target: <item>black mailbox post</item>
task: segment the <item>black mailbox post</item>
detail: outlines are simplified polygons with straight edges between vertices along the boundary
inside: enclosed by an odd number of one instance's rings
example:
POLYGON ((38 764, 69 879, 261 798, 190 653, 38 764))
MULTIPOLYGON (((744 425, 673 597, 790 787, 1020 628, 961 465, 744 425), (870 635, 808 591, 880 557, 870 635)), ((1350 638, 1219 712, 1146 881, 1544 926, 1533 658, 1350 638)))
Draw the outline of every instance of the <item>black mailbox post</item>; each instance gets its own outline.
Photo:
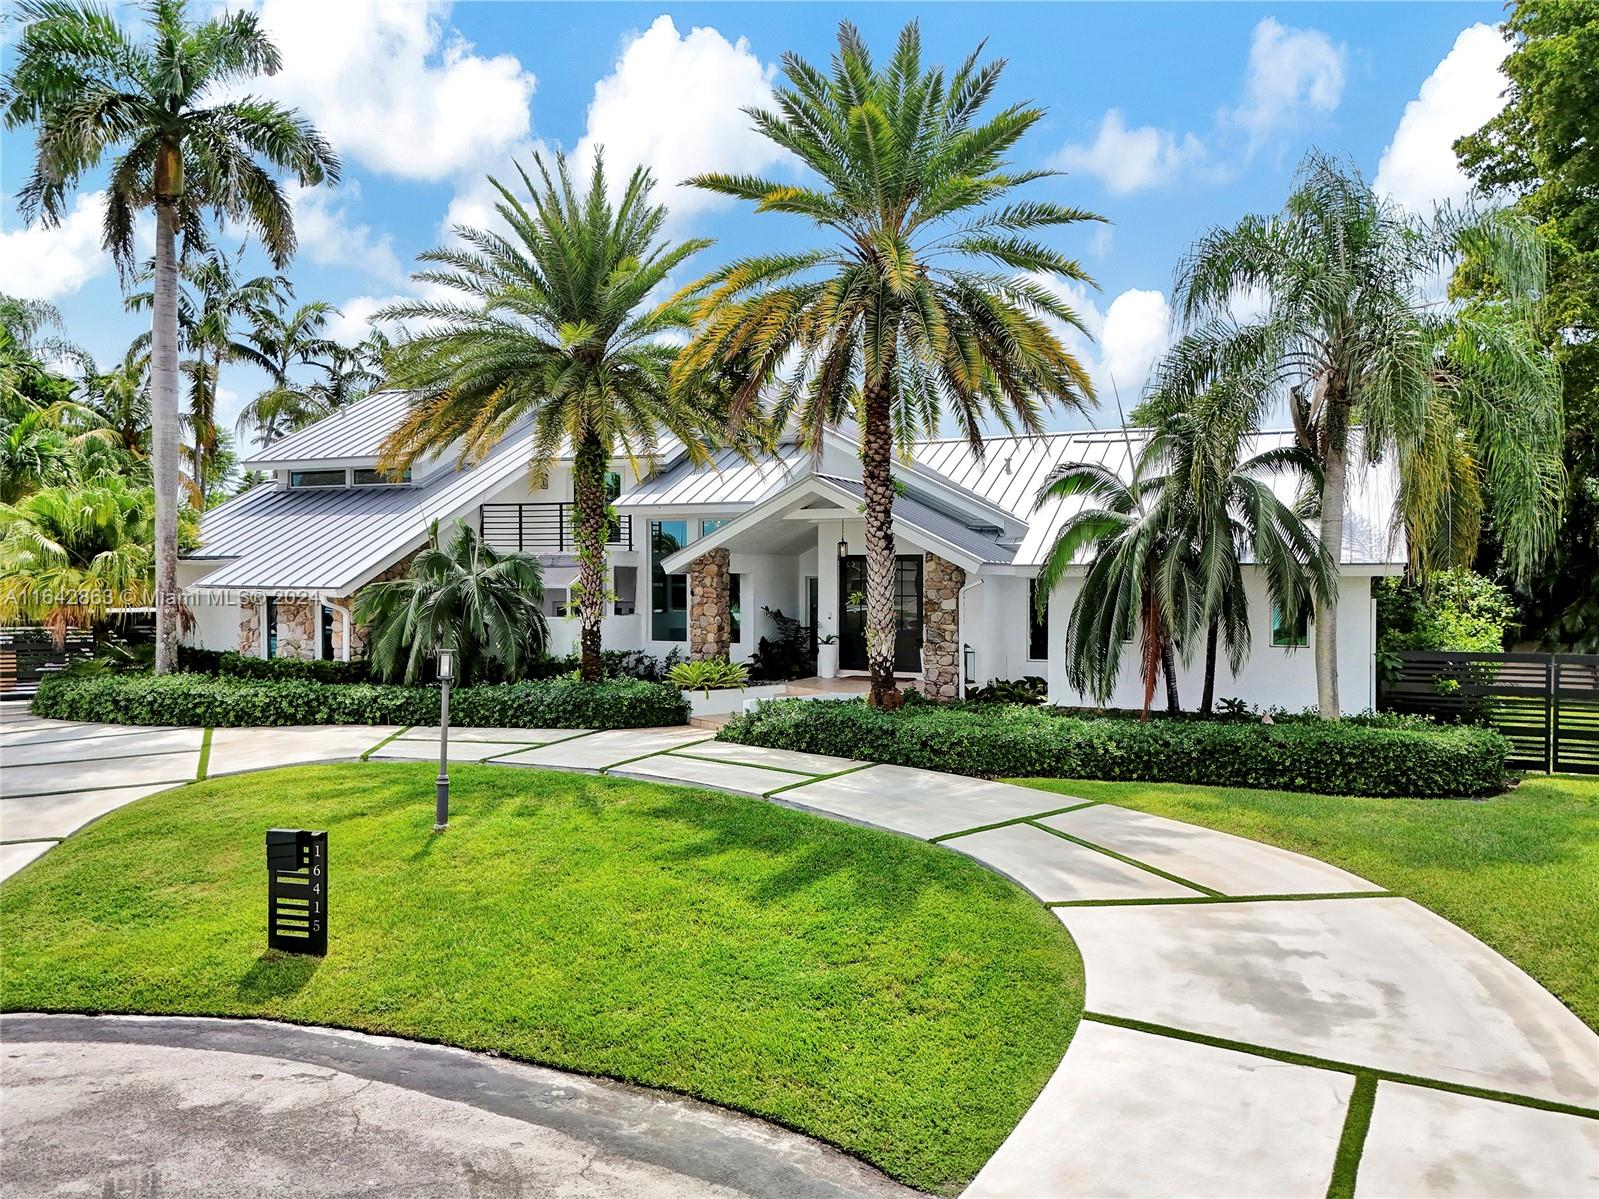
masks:
POLYGON ((327 891, 328 885, 327 832, 270 828, 266 835, 268 882, 268 945, 271 949, 300 954, 325 956, 327 947, 327 891))

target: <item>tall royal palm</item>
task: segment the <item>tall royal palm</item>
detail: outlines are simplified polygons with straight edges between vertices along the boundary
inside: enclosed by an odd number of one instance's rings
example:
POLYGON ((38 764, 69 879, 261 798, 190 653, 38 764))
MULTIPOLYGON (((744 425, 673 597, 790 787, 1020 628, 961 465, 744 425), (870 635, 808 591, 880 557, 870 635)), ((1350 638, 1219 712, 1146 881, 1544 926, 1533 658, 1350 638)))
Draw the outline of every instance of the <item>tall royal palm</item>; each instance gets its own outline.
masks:
POLYGON ((495 180, 498 216, 506 231, 456 227, 462 246, 432 250, 421 257, 437 267, 416 273, 417 282, 450 287, 460 298, 394 304, 379 315, 412 328, 385 356, 385 385, 411 394, 411 410, 386 442, 383 466, 393 469, 453 448, 466 462, 487 456, 511 427, 525 421, 533 434, 530 476, 540 483, 567 446, 572 451, 579 573, 577 583, 582 677, 599 679, 609 523, 604 475, 615 457, 649 461, 662 432, 678 437, 694 459, 704 461, 706 439, 726 424, 713 393, 680 399, 668 386, 676 344, 689 325, 689 311, 681 301, 657 305, 650 298, 704 241, 670 243, 660 236, 667 211, 651 202, 652 181, 644 169, 634 171, 614 202, 609 198, 602 160, 596 156, 585 188, 574 182, 565 158, 556 158, 553 174, 542 158, 534 157, 536 179, 519 167, 522 196, 495 180))
POLYGON ((103 242, 127 274, 132 265, 136 211, 155 209, 154 295, 151 354, 157 620, 156 670, 175 669, 178 628, 177 560, 178 542, 178 240, 203 243, 206 213, 252 229, 276 265, 284 266, 296 247, 291 206, 273 172, 288 172, 304 186, 338 179, 339 160, 324 139, 295 112, 260 97, 223 98, 253 76, 275 73, 281 60, 252 11, 222 12, 203 22, 190 21, 185 0, 148 0, 148 36, 139 37, 119 25, 107 9, 77 0, 23 0, 16 8, 26 25, 13 46, 14 64, 0 87, 0 111, 8 128, 35 125, 35 164, 18 197, 24 217, 56 225, 65 213, 69 193, 110 154, 103 242))
MULTIPOLYGON (((1300 441, 1320 465, 1319 530, 1322 543, 1335 555, 1341 548, 1352 428, 1360 427, 1360 450, 1368 461, 1392 453, 1399 463, 1400 503, 1413 559, 1419 567, 1472 549, 1486 502, 1508 568, 1522 576, 1547 552, 1559 520, 1564 478, 1559 455, 1563 424, 1557 372, 1547 348, 1537 345, 1530 316, 1543 288, 1544 253, 1532 228, 1501 213, 1461 214, 1443 210, 1424 221, 1374 193, 1351 166, 1315 153, 1300 167, 1294 190, 1281 213, 1246 217, 1232 228, 1211 230, 1192 248, 1179 269, 1175 293, 1185 331, 1157 373, 1156 394, 1171 410, 1223 380, 1255 428, 1285 402, 1300 441), (1434 299, 1439 274, 1468 249, 1480 255, 1500 288, 1495 301, 1434 299)), ((1339 716, 1336 601, 1317 604, 1314 637, 1319 706, 1324 718, 1339 716)))
POLYGON ((1045 199, 997 203, 1013 189, 1051 172, 1011 169, 1007 156, 1043 110, 1019 103, 982 118, 1004 65, 968 59, 951 75, 923 67, 917 25, 903 29, 893 60, 879 69, 855 27, 845 23, 830 77, 792 54, 783 58, 787 85, 775 91, 776 111, 750 110, 756 127, 819 176, 817 185, 717 174, 694 178, 696 186, 757 203, 757 210, 806 216, 830 242, 812 251, 772 253, 736 261, 697 284, 696 337, 678 362, 677 379, 687 386, 709 369, 722 369, 739 382, 730 408, 737 419, 777 380, 775 418, 796 417, 814 452, 820 452, 822 431, 855 417, 861 429, 867 560, 867 646, 874 705, 893 701, 895 621, 892 459, 896 448, 933 429, 946 411, 980 452, 984 419, 1031 432, 1041 429, 1040 410, 1053 402, 1080 407, 1094 395, 1089 377, 1052 330, 1051 320, 1078 327, 1078 318, 1046 285, 1049 276, 1088 281, 1080 265, 1035 239, 1035 233, 1098 217, 1045 199))

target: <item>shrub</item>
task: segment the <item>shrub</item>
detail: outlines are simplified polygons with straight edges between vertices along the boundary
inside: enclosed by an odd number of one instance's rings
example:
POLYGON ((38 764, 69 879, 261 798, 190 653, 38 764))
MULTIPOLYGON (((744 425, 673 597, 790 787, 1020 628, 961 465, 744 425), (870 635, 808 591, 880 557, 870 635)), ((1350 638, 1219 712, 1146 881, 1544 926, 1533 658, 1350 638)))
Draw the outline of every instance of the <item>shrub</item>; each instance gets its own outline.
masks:
POLYGON ((1048 689, 1047 680, 1039 676, 1024 676, 1018 679, 992 679, 987 684, 968 690, 967 697, 974 702, 1039 705, 1046 701, 1048 689))
POLYGON ((734 663, 725 658, 707 658, 683 662, 672 667, 668 675, 668 682, 683 690, 701 690, 708 696, 712 689, 744 688, 749 680, 749 669, 741 663, 734 663))
MULTIPOLYGON (((376 684, 325 684, 303 679, 249 679, 184 673, 162 676, 144 675, 60 676, 43 680, 31 706, 36 716, 141 725, 181 725, 237 727, 313 724, 436 724, 439 718, 439 688, 376 684)), ((609 680, 592 684, 560 679, 452 689, 451 723, 467 727, 623 728, 681 724, 688 719, 689 705, 677 688, 632 680, 609 680)))
POLYGON ((734 717, 718 734, 719 739, 769 747, 830 754, 983 777, 1026 776, 1183 783, 1371 796, 1477 796, 1502 790, 1508 744, 1498 733, 1482 728, 1344 721, 1276 724, 1074 718, 1031 707, 909 705, 891 713, 856 701, 789 700, 761 702, 754 712, 734 717))

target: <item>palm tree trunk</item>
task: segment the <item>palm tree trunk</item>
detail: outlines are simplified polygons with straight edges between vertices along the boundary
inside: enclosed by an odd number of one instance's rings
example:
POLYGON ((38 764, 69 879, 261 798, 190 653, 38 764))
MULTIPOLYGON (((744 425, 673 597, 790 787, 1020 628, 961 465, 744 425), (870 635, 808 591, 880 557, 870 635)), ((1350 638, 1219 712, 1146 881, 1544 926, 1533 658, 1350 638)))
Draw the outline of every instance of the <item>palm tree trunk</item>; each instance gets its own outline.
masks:
POLYGON ((574 461, 574 489, 577 524, 576 530, 579 564, 577 585, 580 623, 580 676, 584 681, 597 682, 602 676, 601 653, 601 623, 604 615, 607 532, 605 478, 608 457, 604 447, 596 436, 589 434, 579 444, 574 461))
POLYGON ((892 522, 893 490, 892 467, 892 356, 888 357, 878 376, 867 384, 863 398, 864 417, 862 473, 865 504, 866 568, 866 628, 867 658, 871 681, 868 702, 871 706, 898 707, 901 697, 894 684, 895 645, 897 625, 895 594, 896 555, 892 522))
MULTIPOLYGON (((195 491, 198 498, 198 507, 203 512, 206 507, 206 451, 204 443, 204 419, 201 411, 197 408, 191 412, 191 423, 194 440, 192 463, 195 491)), ((203 343, 197 349, 197 384, 196 399, 202 399, 209 384, 206 372, 205 349, 203 343)))
POLYGON ((178 428, 178 347, 176 239, 177 221, 175 198, 182 186, 177 148, 168 146, 158 152, 156 186, 156 228, 151 355, 151 381, 152 473, 155 493, 156 637, 155 672, 160 675, 176 670, 178 642, 177 531, 179 443, 178 428))
POLYGON ((1146 578, 1140 621, 1140 667, 1143 686, 1143 699, 1140 720, 1144 723, 1148 720, 1162 664, 1162 645, 1164 638, 1160 612, 1150 581, 1146 578))
POLYGON ((1176 715, 1181 709, 1178 691, 1175 654, 1170 640, 1163 640, 1160 653, 1161 668, 1164 676, 1168 714, 1176 715))
POLYGON ((1207 626, 1205 650, 1204 682, 1201 702, 1199 710, 1202 716, 1209 717, 1213 710, 1215 681, 1219 626, 1219 618, 1213 615, 1207 626))
MULTIPOLYGON (((1347 470, 1346 454, 1348 406, 1340 397, 1332 397, 1328 404, 1322 451, 1323 486, 1321 495, 1320 540, 1332 555, 1335 564, 1341 562, 1347 470)), ((1337 651, 1337 610, 1338 594, 1336 590, 1328 601, 1317 599, 1314 625, 1314 654, 1319 712, 1323 719, 1337 719, 1340 715, 1337 651)))

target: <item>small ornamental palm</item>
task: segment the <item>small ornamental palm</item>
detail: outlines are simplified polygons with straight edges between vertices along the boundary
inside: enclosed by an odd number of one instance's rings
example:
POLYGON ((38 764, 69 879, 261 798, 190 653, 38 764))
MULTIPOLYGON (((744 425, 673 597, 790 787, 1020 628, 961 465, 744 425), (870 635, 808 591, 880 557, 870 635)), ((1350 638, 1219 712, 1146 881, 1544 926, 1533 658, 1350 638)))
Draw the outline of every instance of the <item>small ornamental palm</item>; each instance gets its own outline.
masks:
POLYGON ((1045 285, 1049 276, 1088 281, 1080 265, 1034 238, 1035 233, 1101 217, 1047 200, 997 202, 1018 186, 1053 172, 1011 169, 1007 156, 1044 111, 1019 103, 981 119, 1004 65, 968 59, 951 75, 923 67, 917 25, 905 26, 892 61, 878 68, 855 26, 844 23, 830 77, 792 54, 783 59, 788 85, 775 91, 776 111, 750 110, 755 127, 819 176, 816 186, 721 174, 700 175, 692 184, 757 204, 757 210, 807 217, 829 242, 818 250, 760 255, 735 261, 696 285, 698 332, 675 369, 680 386, 692 386, 707 370, 726 370, 740 382, 731 403, 734 418, 753 408, 767 385, 780 379, 773 416, 784 423, 794 415, 814 452, 820 453, 822 431, 856 417, 861 426, 867 557, 867 642, 874 703, 892 702, 895 615, 892 459, 896 448, 932 431, 947 412, 980 452, 984 420, 1037 433, 1043 408, 1054 402, 1076 409, 1093 398, 1092 384, 1080 363, 1063 347, 1050 321, 1081 328, 1078 316, 1045 285))
POLYGON ((178 240, 204 246, 207 214, 252 229, 277 267, 283 266, 295 250, 292 207, 274 173, 285 172, 307 186, 338 179, 339 160, 324 139, 294 111, 253 95, 229 100, 224 95, 256 76, 276 73, 281 59, 252 11, 219 12, 203 22, 191 22, 185 0, 148 0, 148 38, 132 35, 106 8, 73 0, 23 0, 14 7, 24 25, 12 44, 12 67, 0 84, 0 116, 8 129, 35 126, 34 170, 18 194, 22 215, 59 225, 71 191, 110 154, 103 242, 126 274, 133 264, 135 218, 140 209, 154 208, 155 238, 151 358, 152 454, 156 512, 156 671, 176 669, 179 607, 176 577, 178 545, 178 240))
MULTIPOLYGON (((1533 319, 1544 285, 1545 255, 1532 226, 1503 213, 1461 214, 1442 209, 1424 221, 1374 193, 1352 167, 1314 153, 1301 166, 1294 189, 1281 213, 1246 217, 1234 227, 1206 232, 1180 266, 1175 292, 1177 312, 1187 328, 1157 372, 1152 414, 1168 415, 1222 381, 1253 428, 1285 402, 1302 447, 1320 464, 1320 539, 1335 554, 1342 545, 1351 428, 1362 428, 1361 451, 1369 461, 1391 452, 1399 463, 1400 505, 1415 566, 1470 556, 1487 510, 1507 566, 1522 577, 1548 552, 1559 522, 1565 482, 1560 457, 1563 424, 1558 373, 1548 348, 1537 343, 1533 319), (1428 299, 1439 273, 1470 251, 1499 286, 1494 302, 1428 299), (1259 304, 1261 315, 1241 320, 1236 312, 1259 304)), ((1319 707, 1324 718, 1338 717, 1336 604, 1331 597, 1318 606, 1314 637, 1319 707)))
POLYGON ((508 232, 457 226, 463 247, 437 249, 420 256, 439 268, 416 273, 416 281, 452 289, 460 298, 396 304, 379 315, 413 327, 384 356, 385 385, 411 394, 411 411, 386 441, 384 469, 406 468, 419 456, 454 451, 466 462, 482 460, 513 426, 526 422, 533 435, 530 475, 539 485, 560 455, 572 453, 579 572, 576 584, 582 678, 598 681, 606 581, 605 549, 611 526, 604 475, 615 457, 652 461, 662 433, 680 438, 693 461, 705 462, 707 441, 725 427, 725 407, 710 390, 679 397, 667 385, 677 348, 670 339, 687 331, 690 316, 684 303, 653 304, 650 297, 704 240, 673 244, 660 238, 666 209, 651 203, 649 173, 636 169, 614 203, 609 199, 603 163, 597 155, 584 190, 579 190, 563 157, 557 157, 553 175, 542 158, 535 157, 536 180, 518 168, 523 196, 491 178, 500 198, 495 209, 508 232))
POLYGON ((327 322, 339 311, 327 301, 311 301, 288 311, 278 304, 258 306, 252 311, 252 321, 242 340, 240 357, 264 370, 272 379, 272 385, 257 395, 242 411, 236 425, 240 432, 253 431, 266 446, 296 430, 330 415, 336 407, 291 376, 296 367, 320 366, 343 348, 325 334, 327 322))
POLYGON ((454 649, 458 681, 465 685, 493 678, 514 682, 543 653, 547 638, 541 567, 534 554, 498 553, 483 542, 475 529, 461 522, 448 546, 440 546, 437 523, 430 529, 430 543, 415 557, 408 577, 371 584, 360 592, 355 611, 356 621, 370 627, 368 651, 375 677, 414 682, 441 648, 454 649))

